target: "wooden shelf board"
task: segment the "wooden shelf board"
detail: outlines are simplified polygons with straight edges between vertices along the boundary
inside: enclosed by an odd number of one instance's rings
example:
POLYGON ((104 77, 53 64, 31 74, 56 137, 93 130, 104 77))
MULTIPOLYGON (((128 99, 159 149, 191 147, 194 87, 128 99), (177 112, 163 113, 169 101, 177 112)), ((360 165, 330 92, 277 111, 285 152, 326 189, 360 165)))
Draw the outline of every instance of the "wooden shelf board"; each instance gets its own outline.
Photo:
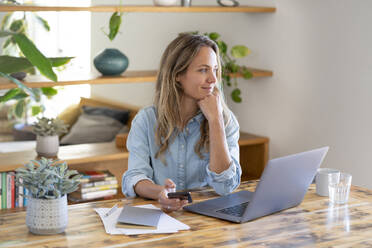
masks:
POLYGON ((258 145, 262 144, 267 143, 269 142, 269 138, 262 136, 260 136, 248 133, 241 132, 239 142, 238 142, 240 146, 249 145, 258 145))
POLYGON ((189 7, 175 6, 163 7, 165 6, 137 5, 118 6, 110 5, 86 6, 46 6, 24 5, 20 6, 10 5, 0 5, 0 12, 25 11, 78 11, 101 12, 116 12, 114 11, 123 12, 175 12, 179 13, 186 12, 196 13, 205 12, 232 12, 255 13, 260 13, 275 12, 277 8, 271 7, 249 6, 228 7, 216 6, 193 6, 189 7))
MULTIPOLYGON (((66 161, 68 165, 93 163, 93 162, 121 160, 122 159, 127 159, 129 154, 121 148, 117 148, 114 142, 109 142, 107 143, 81 144, 77 145, 61 146, 58 155, 59 159, 66 161)), ((0 172, 11 171, 15 170, 17 168, 22 166, 29 161, 35 159, 37 155, 35 150, 27 150, 27 151, 4 153, 0 153, 0 172)), ((249 145, 255 145, 267 143, 269 140, 268 138, 247 133, 241 133, 239 143, 240 146, 249 145)))
MULTIPOLYGON (((58 156, 60 160, 66 161, 69 165, 86 163, 104 161, 126 159, 128 158, 128 152, 125 152, 121 149, 117 148, 114 142, 107 143, 81 144, 77 145, 61 146, 59 150, 58 156)), ((26 151, 6 153, 0 153, 0 172, 11 171, 17 168, 22 166, 29 161, 35 159, 37 155, 35 150, 30 150, 26 151)))
MULTIPOLYGON (((113 84, 132 83, 155 82, 156 78, 157 71, 126 71, 123 75, 117 76, 98 76, 91 73, 78 73, 66 75, 62 74, 58 76, 58 82, 53 82, 41 76, 28 76, 24 81, 26 86, 33 88, 48 87, 69 85, 90 84, 113 84)), ((274 73, 271 71, 264 70, 252 68, 247 68, 253 73, 253 77, 271 77, 274 73)), ((0 78, 0 89, 8 89, 15 88, 18 86, 5 78, 0 78)), ((231 77, 241 77, 241 75, 235 74, 231 77)))

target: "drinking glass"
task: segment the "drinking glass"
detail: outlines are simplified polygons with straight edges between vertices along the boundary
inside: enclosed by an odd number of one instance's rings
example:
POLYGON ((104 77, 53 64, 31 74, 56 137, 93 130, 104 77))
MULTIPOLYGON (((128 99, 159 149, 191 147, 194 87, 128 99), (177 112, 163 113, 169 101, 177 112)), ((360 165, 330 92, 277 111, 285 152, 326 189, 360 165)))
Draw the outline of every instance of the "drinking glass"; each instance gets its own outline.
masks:
POLYGON ((349 195, 352 177, 350 174, 344 173, 340 173, 339 175, 337 174, 330 174, 329 173, 328 178, 329 198, 332 203, 339 204, 343 204, 347 203, 349 195))

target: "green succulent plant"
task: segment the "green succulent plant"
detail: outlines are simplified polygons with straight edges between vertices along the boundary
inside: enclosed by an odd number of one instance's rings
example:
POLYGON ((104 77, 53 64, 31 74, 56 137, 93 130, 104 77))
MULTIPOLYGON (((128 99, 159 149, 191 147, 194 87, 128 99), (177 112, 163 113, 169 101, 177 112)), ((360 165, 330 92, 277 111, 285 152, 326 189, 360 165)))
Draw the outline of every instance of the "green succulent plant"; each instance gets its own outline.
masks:
POLYGON ((38 135, 41 136, 53 136, 62 134, 68 132, 68 125, 63 122, 63 120, 56 118, 49 118, 43 117, 41 118, 37 118, 37 122, 33 125, 33 132, 38 135))
POLYGON ((78 188, 80 181, 79 181, 82 176, 75 170, 68 170, 67 164, 58 160, 54 161, 50 159, 42 158, 39 160, 32 160, 23 167, 16 169, 16 179, 17 185, 21 185, 29 191, 29 193, 26 197, 30 197, 41 199, 56 199, 74 191, 78 188))

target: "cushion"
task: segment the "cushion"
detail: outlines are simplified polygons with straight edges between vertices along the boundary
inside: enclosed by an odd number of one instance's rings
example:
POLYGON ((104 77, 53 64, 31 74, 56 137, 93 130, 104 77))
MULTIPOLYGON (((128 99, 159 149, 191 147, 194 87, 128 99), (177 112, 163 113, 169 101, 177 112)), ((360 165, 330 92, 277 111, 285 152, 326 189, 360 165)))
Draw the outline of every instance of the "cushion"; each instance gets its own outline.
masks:
POLYGON ((60 143, 63 145, 74 144, 90 143, 105 142, 109 142, 113 140, 118 132, 123 128, 123 124, 117 120, 107 116, 103 115, 89 115, 83 112, 80 116, 76 122, 71 128, 69 133, 62 138, 60 143))
POLYGON ((69 125, 68 129, 69 128, 73 127, 72 126, 77 120, 81 112, 80 108, 78 104, 75 104, 71 105, 61 112, 58 116, 58 118, 64 121, 64 123, 69 125))
POLYGON ((103 107, 99 107, 83 106, 82 108, 84 113, 91 115, 101 115, 113 118, 117 120, 123 124, 124 125, 126 125, 129 119, 129 111, 127 110, 120 110, 109 108, 103 107))

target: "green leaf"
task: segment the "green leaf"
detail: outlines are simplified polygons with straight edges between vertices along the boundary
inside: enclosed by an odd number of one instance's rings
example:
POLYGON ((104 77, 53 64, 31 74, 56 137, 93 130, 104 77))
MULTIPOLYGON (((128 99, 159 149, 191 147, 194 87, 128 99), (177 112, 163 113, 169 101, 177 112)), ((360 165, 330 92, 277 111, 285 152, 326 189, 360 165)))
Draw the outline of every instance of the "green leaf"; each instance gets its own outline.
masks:
MULTIPOLYGON (((20 57, 16 57, 4 55, 0 57, 0 72, 7 73, 7 74, 15 72, 26 71, 24 72, 28 71, 34 67, 27 58, 20 57)), ((53 67, 56 67, 61 66, 69 62, 73 57, 51 57, 53 58, 48 58, 50 61, 53 67)))
POLYGON ((51 87, 44 87, 42 88, 41 89, 43 94, 49 97, 52 96, 56 95, 58 92, 57 90, 51 87))
POLYGON ((236 58, 242 58, 250 54, 251 51, 245 46, 243 45, 237 45, 231 48, 231 55, 236 58))
POLYGON ((33 65, 37 67, 40 72, 46 77, 53 81, 57 81, 57 77, 52 68, 51 62, 41 53, 33 43, 33 42, 28 39, 25 35, 21 34, 15 34, 13 36, 19 47, 22 52, 25 56, 33 65))
POLYGON ((15 109, 15 113, 16 117, 21 118, 22 118, 25 110, 25 100, 21 100, 17 102, 15 109))
POLYGON ((24 26, 25 24, 23 19, 18 19, 20 20, 16 20, 12 22, 9 29, 11 30, 9 31, 18 32, 16 33, 20 32, 22 31, 20 30, 24 29, 24 26))
POLYGON ((2 48, 3 46, 3 49, 7 48, 13 41, 11 36, 10 38, 7 38, 5 42, 4 41, 2 48))
POLYGON ((241 92, 240 89, 234 89, 231 93, 232 100, 237 103, 240 103, 242 100, 240 96, 241 92))
POLYGON ((211 32, 210 34, 209 32, 209 38, 215 41, 221 36, 219 34, 215 32, 211 32))
POLYGON ((30 95, 31 98, 35 99, 39 96, 35 95, 34 91, 30 88, 24 85, 23 83, 16 79, 0 71, 0 77, 4 77, 10 80, 15 83, 18 87, 19 88, 23 90, 23 91, 29 95, 30 95))
POLYGON ((34 66, 25 58, 20 57, 16 57, 4 55, 5 56, 0 56, 0 72, 6 73, 8 74, 10 73, 24 71, 34 66))
POLYGON ((246 67, 242 67, 241 69, 241 73, 242 73, 244 79, 249 79, 253 77, 253 76, 252 72, 247 69, 246 67))
POLYGON ((13 88, 15 89, 11 89, 7 91, 4 95, 0 97, 0 102, 4 102, 8 101, 12 99, 22 91, 18 88, 13 88))
POLYGON ((50 27, 47 21, 38 15, 35 14, 36 19, 37 19, 44 28, 45 30, 50 31, 50 27))
POLYGON ((42 110, 40 106, 32 106, 32 116, 35 116, 42 112, 42 110))
POLYGON ((0 37, 6 37, 12 35, 16 34, 15 33, 7 31, 0 31, 0 37))
POLYGON ((119 14, 118 12, 114 12, 111 17, 110 19, 109 26, 110 31, 108 36, 111 41, 115 38, 120 28, 121 22, 122 22, 122 18, 119 14))
POLYGON ((29 96, 28 94, 27 94, 23 91, 20 92, 20 93, 16 95, 13 99, 16 100, 23 99, 29 96))
POLYGON ((219 48, 221 54, 226 54, 227 52, 227 44, 225 42, 221 41, 217 41, 217 44, 219 48))
POLYGON ((70 60, 74 58, 75 57, 52 57, 47 59, 51 60, 50 61, 53 67, 58 67, 66 64, 71 61, 70 60))
POLYGON ((233 62, 231 62, 226 65, 226 66, 229 71, 229 72, 234 73, 238 72, 238 71, 240 67, 236 64, 233 62))

